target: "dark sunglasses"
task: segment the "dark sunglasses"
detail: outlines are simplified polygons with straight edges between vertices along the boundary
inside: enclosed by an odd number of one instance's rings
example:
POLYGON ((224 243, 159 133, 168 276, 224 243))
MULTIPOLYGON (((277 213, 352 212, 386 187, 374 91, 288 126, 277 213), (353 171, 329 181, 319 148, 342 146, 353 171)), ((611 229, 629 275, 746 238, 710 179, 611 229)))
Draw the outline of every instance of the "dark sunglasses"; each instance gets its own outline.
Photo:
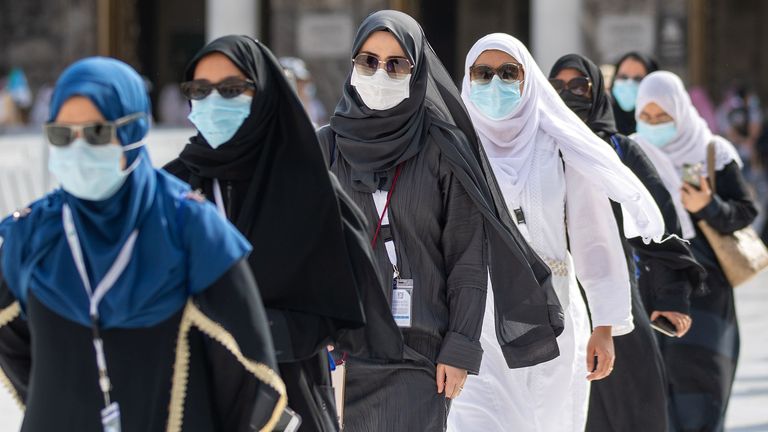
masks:
POLYGON ((567 82, 560 79, 550 79, 549 81, 559 95, 560 94, 567 90, 576 96, 589 97, 592 84, 588 78, 584 77, 576 77, 567 82))
POLYGON ((469 68, 471 81, 480 84, 487 84, 493 79, 494 75, 498 76, 503 82, 510 84, 516 81, 522 80, 523 73, 523 69, 521 64, 509 62, 501 65, 495 69, 487 65, 474 65, 469 68))
POLYGON ((98 146, 112 143, 117 141, 117 129, 139 119, 145 118, 146 113, 136 113, 122 117, 114 121, 100 122, 96 122, 88 124, 74 125, 51 123, 44 125, 44 131, 46 138, 51 145, 59 147, 65 147, 71 144, 78 136, 82 136, 85 141, 89 144, 98 146))
POLYGON ((208 97, 215 88, 221 96, 226 99, 234 98, 242 94, 248 90, 256 90, 256 84, 252 81, 234 77, 229 77, 215 84, 205 79, 194 80, 181 83, 180 88, 181 92, 187 99, 194 100, 201 100, 208 97))
POLYGON ((366 76, 373 76, 379 68, 383 68, 390 78, 400 80, 405 79, 411 72, 413 66, 407 58, 401 57, 390 57, 384 60, 379 59, 376 55, 363 53, 356 56, 352 61, 355 68, 359 74, 366 76))

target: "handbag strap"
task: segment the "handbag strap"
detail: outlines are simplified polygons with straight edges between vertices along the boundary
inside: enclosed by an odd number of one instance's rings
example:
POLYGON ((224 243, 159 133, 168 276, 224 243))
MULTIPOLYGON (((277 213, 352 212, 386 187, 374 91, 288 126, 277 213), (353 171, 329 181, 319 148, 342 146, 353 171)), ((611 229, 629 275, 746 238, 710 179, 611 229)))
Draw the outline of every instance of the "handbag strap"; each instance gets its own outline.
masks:
POLYGON ((710 185, 713 193, 715 193, 716 189, 715 164, 715 142, 711 141, 708 145, 707 150, 707 168, 710 185))

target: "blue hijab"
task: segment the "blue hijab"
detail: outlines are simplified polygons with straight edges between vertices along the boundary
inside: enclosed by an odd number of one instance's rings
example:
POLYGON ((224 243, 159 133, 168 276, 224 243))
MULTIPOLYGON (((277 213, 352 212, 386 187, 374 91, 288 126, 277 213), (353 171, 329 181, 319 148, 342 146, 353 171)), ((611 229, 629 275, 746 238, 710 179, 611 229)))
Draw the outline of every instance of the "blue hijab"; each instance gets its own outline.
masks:
MULTIPOLYGON (((101 325, 106 328, 132 328, 153 326, 182 308, 189 296, 201 292, 212 284, 234 264, 250 252, 250 246, 234 227, 220 217, 213 206, 195 197, 186 185, 160 170, 153 169, 147 151, 142 147, 126 152, 127 166, 140 159, 138 165, 115 195, 103 201, 81 200, 59 189, 32 204, 25 217, 0 221, 0 235, 3 239, 0 272, 14 296, 25 306, 30 292, 46 306, 65 318, 89 326, 89 300, 76 268, 63 229, 62 208, 65 203, 69 205, 80 240, 91 285, 95 287, 107 273, 132 231, 138 228, 139 234, 128 267, 99 305, 101 325)), ((78 61, 65 70, 56 85, 51 103, 51 120, 56 118, 64 102, 75 96, 88 97, 108 121, 135 113, 145 113, 147 117, 120 128, 117 135, 122 146, 139 142, 145 137, 149 128, 150 104, 142 79, 129 65, 111 58, 94 57, 78 61)))

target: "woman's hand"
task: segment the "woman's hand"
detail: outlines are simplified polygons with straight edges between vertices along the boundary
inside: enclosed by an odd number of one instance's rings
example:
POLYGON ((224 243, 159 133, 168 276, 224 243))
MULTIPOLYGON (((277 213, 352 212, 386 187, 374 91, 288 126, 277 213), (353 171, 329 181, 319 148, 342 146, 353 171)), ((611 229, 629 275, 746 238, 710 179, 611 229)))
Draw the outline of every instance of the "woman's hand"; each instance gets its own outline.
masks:
POLYGON ((654 311, 650 317, 651 321, 655 320, 660 316, 667 318, 675 327, 677 331, 676 336, 681 337, 685 335, 689 330, 692 324, 692 320, 689 315, 683 314, 678 312, 670 311, 654 311))
POLYGON ((706 177, 702 176, 700 178, 700 189, 697 189, 696 187, 684 182, 681 191, 681 198, 684 206, 690 213, 696 213, 700 211, 709 204, 712 198, 712 192, 706 177))
POLYGON ((601 326, 595 328, 590 338, 587 348, 587 370, 590 374, 586 377, 589 381, 600 380, 610 375, 614 367, 615 355, 611 326, 601 326), (595 357, 597 357, 597 367, 595 367, 595 357))
POLYGON ((446 398, 451 399, 458 397, 462 390, 467 377, 467 370, 461 369, 443 364, 438 364, 436 376, 437 390, 438 394, 445 392, 446 398))

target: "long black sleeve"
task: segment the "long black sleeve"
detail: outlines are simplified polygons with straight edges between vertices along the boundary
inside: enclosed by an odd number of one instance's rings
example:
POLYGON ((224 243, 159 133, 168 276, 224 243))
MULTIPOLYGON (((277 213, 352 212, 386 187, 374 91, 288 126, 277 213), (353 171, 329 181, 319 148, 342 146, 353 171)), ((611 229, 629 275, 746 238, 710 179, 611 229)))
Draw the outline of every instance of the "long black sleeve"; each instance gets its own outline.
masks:
POLYGON ((445 223, 443 229, 443 246, 447 277, 447 288, 449 312, 449 325, 437 361, 448 365, 465 369, 472 374, 478 374, 483 352, 479 341, 485 308, 487 284, 487 269, 484 228, 481 214, 474 206, 466 192, 458 181, 449 174, 444 177, 445 223))
POLYGON ((693 214, 694 218, 698 220, 704 220, 713 228, 723 234, 729 234, 746 227, 753 222, 757 214, 757 209, 750 196, 749 189, 741 173, 739 165, 734 161, 715 173, 716 181, 716 190, 713 194, 710 203, 698 212, 693 214))

